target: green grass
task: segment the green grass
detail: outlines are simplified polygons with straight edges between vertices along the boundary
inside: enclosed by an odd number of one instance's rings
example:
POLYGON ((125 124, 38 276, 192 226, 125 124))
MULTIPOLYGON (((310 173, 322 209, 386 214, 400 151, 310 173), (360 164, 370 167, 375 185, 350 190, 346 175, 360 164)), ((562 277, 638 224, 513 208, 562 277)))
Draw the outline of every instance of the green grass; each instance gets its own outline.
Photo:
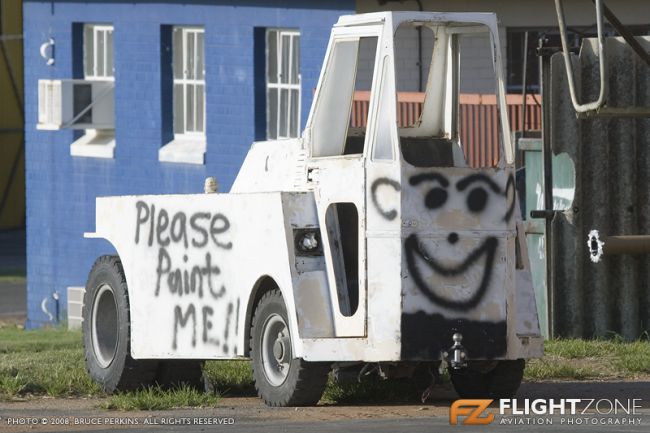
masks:
POLYGON ((545 341, 545 355, 542 359, 528 361, 525 373, 525 379, 533 381, 538 380, 570 380, 608 379, 615 378, 628 379, 650 374, 650 343, 647 339, 630 342, 625 342, 618 338, 610 340, 594 340, 562 339, 545 341))
POLYGON ((87 376, 84 366, 81 337, 81 333, 55 329, 27 331, 16 328, 1 328, 0 333, 0 398, 8 398, 30 394, 35 395, 44 395, 56 397, 90 395, 97 395, 101 389, 87 376))
POLYGON ((53 328, 34 330, 26 330, 16 327, 5 327, 0 329, 0 355, 7 354, 15 355, 19 358, 28 354, 40 353, 55 350, 78 350, 81 354, 82 346, 82 336, 80 332, 74 332, 68 331, 62 328, 53 328))
POLYGON ((584 380, 600 378, 604 375, 599 370, 585 366, 575 366, 557 359, 548 359, 546 357, 540 360, 532 360, 528 362, 524 374, 525 380, 533 381, 550 380, 584 380))
POLYGON ((182 387, 170 390, 164 390, 159 387, 153 387, 138 391, 112 395, 105 401, 100 404, 100 407, 112 410, 161 410, 177 408, 196 407, 206 407, 215 406, 218 402, 220 395, 211 393, 204 393, 188 387, 182 387))
POLYGON ((26 277, 23 271, 4 271, 0 273, 0 283, 26 283, 26 277))
POLYGON ((621 342, 617 342, 610 340, 590 340, 568 339, 558 339, 554 340, 547 340, 545 343, 545 354, 556 355, 563 358, 573 359, 577 358, 598 357, 603 356, 603 354, 612 354, 625 347, 621 342))
MULTIPOLYGON (((0 328, 0 399, 30 398, 36 396, 69 397, 88 396, 100 398, 101 406, 108 409, 125 410, 154 410, 183 407, 215 406, 221 396, 256 395, 249 361, 212 361, 206 363, 205 371, 215 391, 209 395, 187 388, 165 391, 159 388, 151 388, 134 392, 106 396, 87 374, 84 366, 81 334, 60 329, 47 329, 27 331, 13 327, 0 328)), ((528 361, 524 379, 531 381, 554 380, 574 380, 647 378, 650 374, 650 342, 646 340, 627 343, 619 340, 552 340, 545 343, 546 354, 542 359, 528 361)), ((412 381, 406 380, 381 381, 369 379, 361 383, 341 384, 330 382, 323 396, 323 403, 338 404, 358 402, 416 402, 427 384, 427 380, 412 381)))
POLYGON ((210 361, 205 364, 204 370, 215 390, 222 395, 232 396, 237 395, 255 395, 252 372, 250 361, 210 361))
POLYGON ((334 404, 363 403, 397 402, 408 403, 419 402, 422 393, 428 384, 424 383, 417 383, 408 379, 392 380, 369 379, 360 383, 354 383, 340 384, 330 380, 321 400, 324 403, 334 404))
POLYGON ((646 342, 638 341, 627 344, 623 350, 619 350, 617 358, 614 361, 614 366, 620 370, 627 371, 631 373, 650 374, 650 343, 647 341, 646 342))

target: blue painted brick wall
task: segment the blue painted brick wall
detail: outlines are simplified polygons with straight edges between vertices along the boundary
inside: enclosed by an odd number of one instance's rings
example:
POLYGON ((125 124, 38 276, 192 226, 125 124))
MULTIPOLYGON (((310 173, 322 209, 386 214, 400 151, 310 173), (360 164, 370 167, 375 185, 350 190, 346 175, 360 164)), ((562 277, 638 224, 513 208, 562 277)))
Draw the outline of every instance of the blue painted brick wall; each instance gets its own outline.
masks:
POLYGON ((217 176, 223 189, 229 189, 255 135, 254 40, 255 28, 266 27, 296 28, 301 29, 302 125, 306 121, 332 25, 340 15, 354 13, 354 0, 291 1, 287 0, 158 2, 42 1, 26 0, 24 4, 26 141, 28 317, 26 325, 31 329, 51 322, 41 308, 43 300, 47 298, 46 308, 54 315, 56 308, 51 294, 60 293, 60 318, 65 319, 66 286, 84 286, 91 266, 98 255, 114 253, 112 248, 106 241, 83 239, 83 232, 94 231, 96 196, 131 194, 202 193, 203 179, 209 175, 217 176), (74 23, 109 23, 114 25, 115 100, 116 146, 114 159, 97 159, 70 156, 70 145, 74 139, 73 131, 36 131, 38 111, 37 80, 42 79, 64 79, 73 77, 73 70, 80 60, 73 58, 73 27, 74 23), (158 150, 165 141, 161 97, 161 29, 166 25, 197 25, 205 28, 207 154, 205 166, 158 162, 158 150), (39 46, 51 37, 55 39, 55 65, 47 66, 39 54, 39 46))

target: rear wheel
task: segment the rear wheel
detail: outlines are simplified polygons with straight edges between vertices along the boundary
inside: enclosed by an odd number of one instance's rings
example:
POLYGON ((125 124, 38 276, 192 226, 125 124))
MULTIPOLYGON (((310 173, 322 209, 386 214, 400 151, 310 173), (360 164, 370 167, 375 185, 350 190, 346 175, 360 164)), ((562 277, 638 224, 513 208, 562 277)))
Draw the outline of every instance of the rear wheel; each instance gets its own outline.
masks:
POLYGON ((459 370, 449 369, 450 377, 456 391, 461 398, 488 398, 492 399, 507 398, 513 397, 516 393, 521 383, 525 366, 525 362, 522 358, 517 360, 507 360, 497 361, 492 368, 486 368, 487 363, 471 363, 465 368, 459 370))
POLYGON ((158 363, 154 360, 134 360, 130 354, 130 320, 127 284, 121 262, 117 256, 102 256, 95 262, 89 276, 84 297, 83 316, 84 320, 82 325, 86 367, 89 374, 102 388, 106 393, 118 390, 132 390, 152 384, 158 363))
POLYGON ((316 363, 308 362, 293 357, 291 345, 291 334, 288 324, 287 311, 281 293, 277 288, 263 295, 256 308, 252 322, 250 345, 255 386, 259 396, 270 406, 300 406, 315 405, 319 400, 326 385, 330 367, 330 363, 316 363))

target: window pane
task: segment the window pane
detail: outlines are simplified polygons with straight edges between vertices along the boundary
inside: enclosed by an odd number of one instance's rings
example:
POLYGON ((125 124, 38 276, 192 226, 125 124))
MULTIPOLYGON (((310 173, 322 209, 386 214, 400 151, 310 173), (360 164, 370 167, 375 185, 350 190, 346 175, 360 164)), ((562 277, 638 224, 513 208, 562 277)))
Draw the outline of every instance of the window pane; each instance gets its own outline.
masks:
POLYGON ((289 93, 289 89, 281 89, 280 98, 280 107, 279 111, 280 121, 280 125, 279 136, 284 138, 288 136, 288 113, 289 93))
POLYGON ((187 132, 196 132, 195 119, 195 92, 194 85, 186 85, 185 91, 186 105, 185 103, 186 112, 185 123, 187 132))
POLYGON ((278 112, 277 108, 278 104, 278 89, 270 88, 268 91, 267 112, 268 126, 268 139, 277 139, 277 128, 278 112))
POLYGON ((204 132, 205 130, 204 126, 205 106, 205 85, 196 85, 197 92, 196 117, 197 132, 204 132))
POLYGON ((268 31, 267 34, 267 82, 272 83, 277 83, 277 41, 277 31, 268 31))
POLYGON ((197 35, 197 79, 202 80, 204 79, 204 33, 200 31, 197 35))
POLYGON ((86 77, 94 75, 94 35, 92 26, 86 25, 84 29, 84 50, 85 72, 86 77))
POLYGON ((176 134, 180 134, 184 133, 184 121, 183 123, 184 118, 183 101, 184 101, 183 94, 183 84, 175 84, 174 87, 174 131, 176 134))
POLYGON ((293 43, 292 48, 291 69, 292 67, 291 84, 299 84, 300 72, 300 39, 299 35, 294 35, 292 38, 293 43))
POLYGON ((392 141, 394 124, 391 120, 392 114, 391 110, 395 105, 395 96, 391 89, 389 79, 387 79, 388 69, 388 58, 386 57, 383 63, 383 78, 381 84, 381 90, 380 97, 382 100, 379 106, 374 148, 374 159, 390 160, 393 159, 392 141))
POLYGON ((281 68, 280 83, 289 83, 290 61, 290 43, 291 37, 288 35, 282 35, 281 50, 282 51, 281 58, 281 68))
POLYGON ((325 74, 319 93, 319 99, 315 107, 313 128, 312 147, 313 156, 320 157, 342 155, 346 139, 347 127, 349 125, 355 79, 355 67, 359 44, 358 40, 336 41, 333 47, 328 60, 328 74, 325 74))
POLYGON ((291 90, 290 128, 290 137, 299 137, 299 115, 298 117, 299 111, 299 90, 291 90))
POLYGON ((95 75, 101 77, 105 76, 104 54, 105 44, 104 46, 105 31, 97 31, 96 34, 97 41, 96 42, 96 60, 97 62, 95 75))
POLYGON ((106 59, 107 57, 106 66, 106 77, 114 77, 114 71, 113 48, 113 34, 112 30, 107 32, 106 47, 106 59))
POLYGON ((187 50, 185 54, 186 59, 185 72, 185 78, 190 79, 194 79, 195 77, 194 73, 195 57, 195 32, 186 32, 186 48, 187 50))
POLYGON ((183 77, 182 70, 182 58, 183 60, 182 51, 182 29, 178 28, 174 28, 173 33, 173 45, 172 49, 173 61, 173 74, 175 79, 180 79, 183 77))

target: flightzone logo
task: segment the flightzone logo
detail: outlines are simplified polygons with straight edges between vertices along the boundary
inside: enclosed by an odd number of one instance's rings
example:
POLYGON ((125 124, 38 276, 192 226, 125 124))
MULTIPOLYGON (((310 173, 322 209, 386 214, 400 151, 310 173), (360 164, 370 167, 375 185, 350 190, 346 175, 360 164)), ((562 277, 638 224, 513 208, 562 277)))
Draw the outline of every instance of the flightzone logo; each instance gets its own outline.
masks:
POLYGON ((643 417, 641 399, 498 399, 498 418, 495 411, 489 411, 490 406, 497 400, 487 399, 461 399, 453 402, 450 407, 449 416, 450 425, 485 425, 495 423, 502 425, 589 425, 595 426, 620 425, 642 425, 643 417))
POLYGON ((464 425, 484 425, 492 423, 495 417, 493 413, 488 413, 486 412, 493 400, 489 399, 460 399, 462 400, 457 400, 450 406, 450 425, 457 425, 461 416, 463 418, 460 423, 464 425))

